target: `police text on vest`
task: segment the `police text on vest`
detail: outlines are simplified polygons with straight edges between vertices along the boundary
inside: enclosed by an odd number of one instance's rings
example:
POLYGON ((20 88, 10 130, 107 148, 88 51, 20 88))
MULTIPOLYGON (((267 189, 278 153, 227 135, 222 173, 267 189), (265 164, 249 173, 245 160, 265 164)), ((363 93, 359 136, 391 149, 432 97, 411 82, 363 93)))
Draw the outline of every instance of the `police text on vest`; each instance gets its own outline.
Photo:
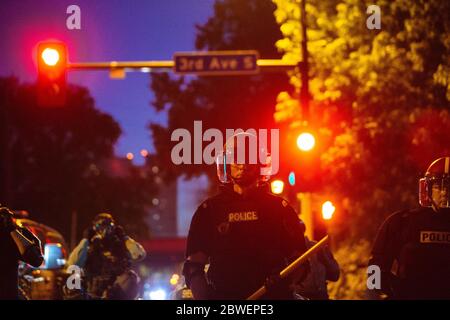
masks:
POLYGON ((253 221, 258 220, 257 212, 255 211, 245 211, 247 212, 243 212, 229 213, 228 218, 228 222, 236 222, 249 221, 253 221))
POLYGON ((420 242, 423 243, 443 243, 450 244, 450 232, 432 231, 421 231, 420 234, 420 242))

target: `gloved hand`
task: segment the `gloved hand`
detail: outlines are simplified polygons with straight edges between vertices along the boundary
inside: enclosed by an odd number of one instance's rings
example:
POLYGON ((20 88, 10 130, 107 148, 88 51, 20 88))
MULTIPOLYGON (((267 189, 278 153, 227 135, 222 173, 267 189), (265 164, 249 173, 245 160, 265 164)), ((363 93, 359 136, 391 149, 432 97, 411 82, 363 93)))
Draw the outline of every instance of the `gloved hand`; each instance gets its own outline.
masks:
POLYGON ((271 293, 286 291, 288 289, 289 283, 287 279, 284 279, 280 278, 279 274, 275 274, 270 276, 266 278, 265 284, 264 284, 268 292, 271 293))
POLYGON ((96 232, 94 231, 92 227, 90 227, 86 228, 83 232, 83 238, 89 240, 87 241, 91 241, 91 239, 95 236, 96 232))
POLYGON ((122 226, 118 225, 117 224, 114 228, 114 234, 119 240, 123 240, 127 237, 126 236, 125 232, 122 226))
POLYGON ((103 248, 103 239, 100 234, 96 234, 90 239, 89 244, 89 250, 92 252, 101 252, 103 248))
POLYGON ((8 208, 4 207, 0 207, 0 230, 4 231, 8 233, 14 231, 17 227, 13 217, 13 214, 8 208))

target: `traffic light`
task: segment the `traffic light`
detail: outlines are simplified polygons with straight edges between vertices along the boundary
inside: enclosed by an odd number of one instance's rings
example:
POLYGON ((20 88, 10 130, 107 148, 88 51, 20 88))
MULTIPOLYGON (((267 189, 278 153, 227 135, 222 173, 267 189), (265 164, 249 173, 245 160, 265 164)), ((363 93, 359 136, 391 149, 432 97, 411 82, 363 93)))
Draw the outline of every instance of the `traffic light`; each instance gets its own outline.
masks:
POLYGON ((275 194, 279 194, 283 193, 284 187, 284 182, 281 180, 275 180, 271 182, 271 192, 275 194))
POLYGON ((42 42, 38 44, 37 56, 38 76, 38 86, 37 99, 38 105, 52 107, 65 105, 66 99, 66 80, 67 58, 67 50, 65 44, 58 42, 42 42))
POLYGON ((291 171, 288 176, 288 181, 290 186, 295 186, 296 180, 295 172, 293 171, 291 171))
POLYGON ((316 210, 313 213, 314 217, 313 218, 314 227, 313 228, 313 239, 317 240, 321 239, 328 234, 329 228, 332 224, 333 215, 336 211, 335 205, 330 200, 322 201, 325 199, 319 196, 316 198, 317 204, 316 210), (318 206, 320 206, 321 214, 318 211, 318 206))
POLYGON ((295 130, 290 134, 289 141, 289 145, 285 146, 288 151, 287 157, 288 167, 288 181, 293 188, 300 192, 312 192, 318 189, 320 186, 321 177, 320 172, 320 141, 318 140, 316 131, 312 128, 300 128, 295 130))
POLYGON ((297 146, 301 151, 305 151, 306 152, 310 151, 314 148, 315 144, 315 139, 314 135, 308 132, 303 132, 299 134, 297 138, 297 146))
POLYGON ((325 220, 331 220, 336 209, 332 202, 330 201, 325 201, 322 205, 322 218, 325 220))

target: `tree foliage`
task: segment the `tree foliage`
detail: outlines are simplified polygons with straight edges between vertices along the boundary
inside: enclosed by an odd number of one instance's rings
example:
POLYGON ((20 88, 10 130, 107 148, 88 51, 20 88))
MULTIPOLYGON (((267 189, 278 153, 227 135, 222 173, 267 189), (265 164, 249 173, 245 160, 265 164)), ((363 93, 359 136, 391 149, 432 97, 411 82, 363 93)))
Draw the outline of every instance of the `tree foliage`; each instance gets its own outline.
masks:
POLYGON ((30 218, 49 225, 60 231, 68 239, 72 222, 71 216, 74 211, 78 214, 78 238, 82 230, 89 224, 94 215, 100 212, 109 211, 134 234, 145 235, 147 231, 143 222, 146 206, 150 205, 154 188, 150 179, 145 178, 151 174, 129 164, 122 165, 120 159, 115 158, 113 151, 114 145, 122 132, 119 125, 111 116, 96 109, 87 89, 75 86, 69 86, 67 104, 59 108, 42 108, 36 105, 36 85, 19 84, 16 78, 0 78, 0 105, 2 126, 8 127, 7 145, 0 156, 2 160, 9 158, 9 170, 11 179, 9 202, 3 204, 15 209, 30 211, 30 218))
MULTIPOLYGON (((152 125, 151 129, 157 153, 157 162, 164 171, 162 174, 169 180, 184 174, 188 176, 206 173, 212 178, 215 173, 213 166, 187 165, 173 166, 169 153, 176 142, 170 144, 171 133, 178 128, 187 128, 192 134, 193 120, 202 120, 204 129, 216 128, 225 133, 225 129, 274 128, 273 114, 277 93, 289 89, 288 78, 284 73, 274 73, 251 76, 203 77, 170 77, 166 74, 153 74, 151 88, 155 93, 154 107, 158 110, 168 110, 168 126, 152 125)), ((247 1, 233 0, 224 0, 215 2, 213 16, 203 25, 197 26, 196 49, 201 50, 258 50, 261 58, 276 58, 280 56, 273 44, 281 35, 273 15, 275 7, 271 1, 251 0, 247 1)))
MULTIPOLYGON (((447 134, 450 130, 449 101, 450 33, 449 2, 436 0, 426 1, 391 1, 337 0, 327 1, 309 0, 306 7, 308 31, 308 50, 310 54, 310 88, 313 99, 311 111, 312 121, 321 129, 327 145, 321 156, 322 173, 326 178, 326 189, 341 198, 342 218, 336 217, 336 227, 345 235, 372 238, 382 219, 394 210, 417 205, 417 178, 435 158, 450 154, 447 134), (373 3, 381 8, 381 30, 370 30, 366 27, 367 7, 373 3)), ((284 52, 284 59, 294 60, 300 55, 300 8, 296 0, 274 0, 277 6, 275 15, 284 36, 277 43, 278 49, 284 52)), ((290 122, 298 120, 302 115, 291 111, 298 107, 289 95, 284 93, 279 97, 278 120, 290 122)), ((297 73, 291 73, 291 82, 297 89, 302 83, 297 73)))

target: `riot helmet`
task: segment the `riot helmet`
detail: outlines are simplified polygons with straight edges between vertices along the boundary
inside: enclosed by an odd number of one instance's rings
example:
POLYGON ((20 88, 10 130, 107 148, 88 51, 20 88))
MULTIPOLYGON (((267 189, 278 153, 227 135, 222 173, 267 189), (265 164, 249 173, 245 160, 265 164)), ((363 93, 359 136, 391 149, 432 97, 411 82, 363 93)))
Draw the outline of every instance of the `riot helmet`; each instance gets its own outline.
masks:
POLYGON ((424 177, 419 180, 419 203, 425 207, 431 207, 436 211, 442 208, 450 208, 450 176, 449 172, 450 162, 450 157, 441 157, 432 162, 428 168, 424 177))

